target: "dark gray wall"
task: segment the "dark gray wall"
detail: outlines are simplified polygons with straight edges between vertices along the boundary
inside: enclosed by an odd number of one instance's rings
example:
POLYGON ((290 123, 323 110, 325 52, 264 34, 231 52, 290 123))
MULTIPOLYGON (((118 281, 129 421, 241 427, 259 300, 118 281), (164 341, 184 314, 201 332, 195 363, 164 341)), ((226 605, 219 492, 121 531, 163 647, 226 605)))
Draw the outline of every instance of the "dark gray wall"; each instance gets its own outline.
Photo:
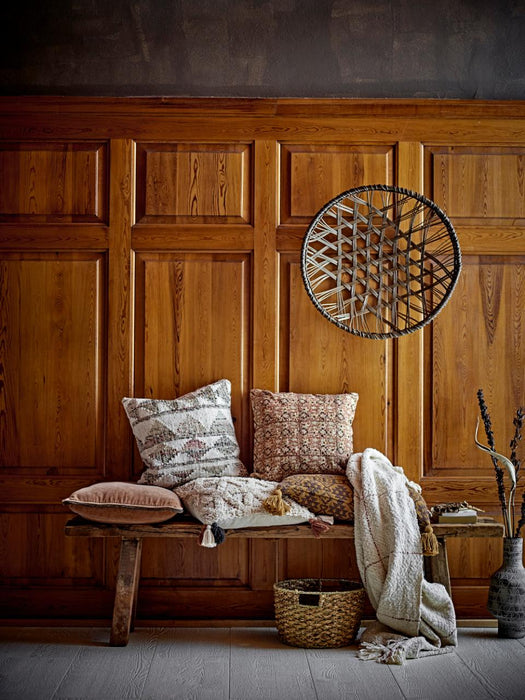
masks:
POLYGON ((3 37, 0 50, 0 90, 1 94, 252 96, 296 96, 485 98, 525 99, 525 0, 46 0, 9 0, 9 6, 3 9, 3 37))

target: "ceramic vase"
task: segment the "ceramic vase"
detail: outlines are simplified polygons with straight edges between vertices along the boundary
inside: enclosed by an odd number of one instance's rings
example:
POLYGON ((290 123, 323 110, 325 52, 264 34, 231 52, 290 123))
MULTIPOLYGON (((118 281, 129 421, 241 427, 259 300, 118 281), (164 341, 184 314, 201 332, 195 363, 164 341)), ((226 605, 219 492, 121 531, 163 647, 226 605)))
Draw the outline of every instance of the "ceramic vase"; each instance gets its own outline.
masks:
POLYGON ((503 564, 491 577, 488 600, 488 609, 498 620, 498 636, 506 638, 525 638, 525 569, 523 565, 523 540, 520 536, 513 538, 504 538, 503 564))

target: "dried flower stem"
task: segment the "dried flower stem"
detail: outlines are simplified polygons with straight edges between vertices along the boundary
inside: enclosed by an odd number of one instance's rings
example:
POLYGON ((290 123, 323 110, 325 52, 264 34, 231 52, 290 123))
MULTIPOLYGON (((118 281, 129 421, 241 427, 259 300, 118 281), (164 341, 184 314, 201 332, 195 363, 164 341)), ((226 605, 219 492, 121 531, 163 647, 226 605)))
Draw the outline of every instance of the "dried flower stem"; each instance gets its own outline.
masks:
POLYGON ((521 529, 525 524, 525 490, 523 493, 521 508, 521 516, 517 524, 517 527, 515 535, 517 537, 519 537, 521 529))
MULTIPOLYGON (((495 472, 499 498, 504 520, 506 524, 507 531, 510 532, 510 522, 507 523, 507 506, 504 482, 503 478, 504 474, 503 469, 499 466, 497 458, 491 455, 491 457, 495 472)), ((481 416, 482 417, 489 447, 495 451, 495 444, 491 421, 484 398, 483 390, 479 389, 477 393, 481 416)))
POLYGON ((518 458, 517 453, 518 445, 522 438, 521 431, 523 427, 525 416, 524 407, 519 407, 513 420, 514 434, 510 442, 511 455, 509 459, 496 452, 494 437, 490 416, 484 398, 483 391, 479 388, 477 395, 481 415, 484 425, 489 447, 482 445, 477 438, 479 419, 476 429, 475 442, 479 448, 490 454, 495 471, 499 498, 503 516, 506 537, 519 537, 521 529, 525 524, 525 491, 523 495, 521 509, 521 516, 516 526, 515 523, 515 493, 520 470, 521 462, 518 458), (508 504, 507 501, 504 480, 504 471, 499 463, 505 466, 511 482, 509 491, 508 504))

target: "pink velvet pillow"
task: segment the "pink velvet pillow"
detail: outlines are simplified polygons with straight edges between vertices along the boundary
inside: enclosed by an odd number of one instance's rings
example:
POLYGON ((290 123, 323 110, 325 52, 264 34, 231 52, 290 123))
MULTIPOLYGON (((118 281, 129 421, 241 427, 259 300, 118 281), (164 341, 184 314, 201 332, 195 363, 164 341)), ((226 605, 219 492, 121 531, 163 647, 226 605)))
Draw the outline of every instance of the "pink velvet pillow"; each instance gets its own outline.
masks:
POLYGON ((119 524, 141 524, 162 522, 171 518, 175 515, 184 511, 179 497, 172 491, 162 487, 141 485, 124 482, 103 482, 82 488, 74 492, 61 502, 77 514, 89 520, 100 522, 119 524))

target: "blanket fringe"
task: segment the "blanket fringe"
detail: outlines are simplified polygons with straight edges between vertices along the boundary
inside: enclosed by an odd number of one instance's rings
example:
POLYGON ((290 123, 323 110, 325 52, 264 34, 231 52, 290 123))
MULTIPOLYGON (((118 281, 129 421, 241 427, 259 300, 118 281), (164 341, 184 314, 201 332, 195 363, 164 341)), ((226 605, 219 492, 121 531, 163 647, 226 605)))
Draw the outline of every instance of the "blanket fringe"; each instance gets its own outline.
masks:
POLYGON ((363 660, 374 660, 379 663, 402 665, 406 659, 405 647, 406 641, 392 641, 384 644, 365 642, 362 643, 358 653, 358 657, 363 660))
POLYGON ((439 553, 439 546, 437 538, 435 534, 431 525, 430 524, 425 527, 425 531, 421 534, 422 552, 424 556, 437 556, 439 553))
POLYGON ((281 516, 286 514, 290 509, 290 505, 284 501, 282 495, 282 491, 280 488, 276 488, 274 492, 263 502, 263 506, 267 512, 272 513, 270 514, 281 516))

